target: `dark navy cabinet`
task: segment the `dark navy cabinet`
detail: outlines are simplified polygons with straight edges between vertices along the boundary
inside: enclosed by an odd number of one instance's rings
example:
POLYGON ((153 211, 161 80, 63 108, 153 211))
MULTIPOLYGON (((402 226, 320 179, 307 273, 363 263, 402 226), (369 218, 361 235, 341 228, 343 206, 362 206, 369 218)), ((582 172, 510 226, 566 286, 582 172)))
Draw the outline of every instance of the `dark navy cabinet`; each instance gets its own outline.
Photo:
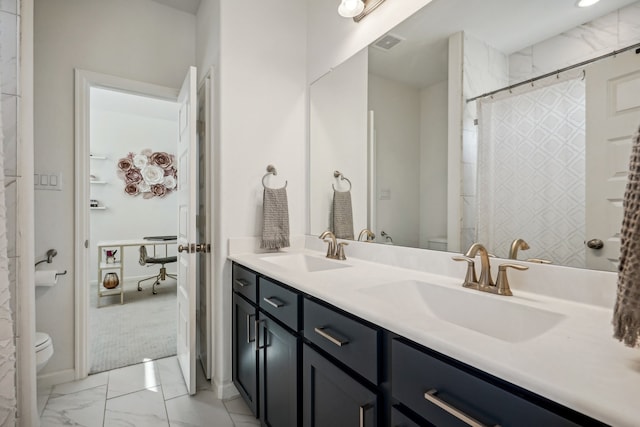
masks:
POLYGON ((258 403, 257 374, 257 355, 255 342, 256 336, 255 324, 257 313, 257 308, 235 292, 232 298, 233 304, 233 314, 232 355, 233 359, 232 376, 233 381, 241 395, 249 406, 253 413, 257 415, 258 403))
POLYGON ((300 365, 300 353, 301 339, 298 333, 300 326, 300 295, 239 265, 233 264, 233 381, 242 396, 256 417, 260 418, 262 426, 271 427, 296 427, 300 425, 300 386, 301 382, 300 365))
POLYGON ((303 427, 335 427, 339 426, 372 427, 381 425, 377 422, 378 400, 376 393, 372 391, 305 344, 303 352, 303 427))

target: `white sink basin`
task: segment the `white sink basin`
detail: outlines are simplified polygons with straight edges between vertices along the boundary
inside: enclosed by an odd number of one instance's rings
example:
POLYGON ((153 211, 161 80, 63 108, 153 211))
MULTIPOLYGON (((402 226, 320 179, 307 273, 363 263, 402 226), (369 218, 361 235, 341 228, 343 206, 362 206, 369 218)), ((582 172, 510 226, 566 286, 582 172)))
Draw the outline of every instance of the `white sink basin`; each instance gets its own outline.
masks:
POLYGON ((452 288, 419 281, 408 280, 385 284, 360 291, 382 299, 390 304, 397 304, 407 310, 413 306, 428 315, 458 326, 471 330, 508 342, 522 342, 539 336, 551 329, 565 318, 563 314, 522 304, 507 296, 494 295, 470 289, 461 288, 452 288))
POLYGON ((324 271, 345 268, 351 266, 341 261, 336 261, 329 259, 302 254, 296 253, 298 254, 275 255, 259 258, 262 260, 287 269, 304 272, 311 272, 324 271))

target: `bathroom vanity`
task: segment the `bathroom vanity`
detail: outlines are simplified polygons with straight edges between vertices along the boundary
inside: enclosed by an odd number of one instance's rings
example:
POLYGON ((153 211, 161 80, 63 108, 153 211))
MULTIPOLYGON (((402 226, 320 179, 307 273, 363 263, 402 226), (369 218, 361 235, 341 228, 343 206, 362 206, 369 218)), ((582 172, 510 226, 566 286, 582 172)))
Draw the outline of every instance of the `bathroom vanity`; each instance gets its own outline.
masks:
POLYGON ((233 265, 233 380, 241 394, 264 425, 279 426, 347 425, 370 426, 466 425, 535 426, 635 425, 640 415, 632 396, 640 396, 639 356, 606 335, 601 343, 596 337, 610 325, 607 310, 514 289, 514 297, 490 295, 460 287, 461 278, 446 277, 352 258, 342 261, 329 260, 316 251, 303 250, 286 253, 232 255, 233 265), (605 320, 604 329, 596 324, 605 320))

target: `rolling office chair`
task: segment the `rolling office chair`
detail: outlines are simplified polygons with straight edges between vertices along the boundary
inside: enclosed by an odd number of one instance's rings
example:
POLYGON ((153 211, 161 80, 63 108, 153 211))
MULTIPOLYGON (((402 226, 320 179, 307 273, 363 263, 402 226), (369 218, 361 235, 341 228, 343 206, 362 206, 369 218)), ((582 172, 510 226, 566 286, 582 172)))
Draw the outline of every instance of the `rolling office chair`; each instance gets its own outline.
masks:
POLYGON ((163 257, 149 257, 147 251, 146 246, 142 245, 140 248, 140 253, 139 264, 143 266, 151 264, 161 264, 161 266, 159 274, 138 281, 138 291, 142 291, 141 284, 142 282, 154 279, 155 280, 152 287, 152 293, 157 295, 156 289, 156 285, 160 285, 160 281, 164 281, 167 276, 172 278, 177 279, 177 275, 167 273, 166 270, 165 264, 177 262, 177 256, 163 257))

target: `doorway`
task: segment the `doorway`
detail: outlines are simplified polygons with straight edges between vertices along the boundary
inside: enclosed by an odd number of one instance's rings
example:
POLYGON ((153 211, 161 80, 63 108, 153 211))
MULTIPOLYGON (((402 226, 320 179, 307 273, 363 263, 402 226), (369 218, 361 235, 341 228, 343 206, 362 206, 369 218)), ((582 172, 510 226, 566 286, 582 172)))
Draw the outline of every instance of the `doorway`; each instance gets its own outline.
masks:
MULTIPOLYGON (((101 145, 106 151, 92 153, 92 118, 91 99, 104 94, 105 102, 111 108, 104 108, 106 115, 122 114, 132 121, 134 107, 129 104, 127 114, 113 112, 116 95, 129 96, 129 100, 155 100, 168 105, 176 104, 178 91, 174 89, 83 70, 76 70, 76 164, 75 177, 76 195, 75 206, 76 228, 75 232, 76 258, 76 296, 78 302, 75 306, 76 330, 76 378, 85 378, 90 371, 89 345, 91 338, 89 318, 90 295, 99 300, 96 293, 90 294, 92 282, 99 285, 97 276, 99 257, 97 242, 93 240, 91 226, 93 221, 103 226, 108 223, 112 230, 109 239, 126 239, 125 233, 132 239, 152 236, 177 234, 174 224, 172 232, 163 227, 172 227, 168 221, 163 225, 152 219, 160 211, 167 211, 165 216, 173 219, 175 225, 177 214, 176 208, 171 208, 170 194, 156 198, 169 203, 161 206, 151 197, 144 199, 144 193, 134 196, 124 190, 126 184, 117 173, 118 167, 117 160, 129 156, 129 151, 139 155, 145 148, 153 150, 154 146, 148 141, 149 147, 134 146, 135 141, 144 139, 136 125, 138 135, 128 136, 129 140, 114 141, 123 136, 116 134, 123 129, 109 129, 111 137, 101 145), (144 225, 123 226, 117 219, 109 220, 106 216, 118 210, 124 210, 125 217, 146 216, 145 223, 152 226, 148 228, 144 225), (153 213, 149 213, 143 202, 151 203, 153 213), (95 199, 99 209, 91 209, 91 203, 96 204, 95 199), (99 182, 104 180, 104 184, 92 183, 92 179, 99 182), (127 144, 133 148, 129 150, 124 149, 127 144), (107 214, 102 218, 98 219, 98 214, 107 214), (112 154, 106 155, 107 150, 113 150, 112 154), (132 208, 131 202, 136 202, 137 206, 132 208), (107 198, 117 194, 119 198, 107 198), (138 197, 142 200, 131 200, 138 197)), ((119 250, 120 258, 116 252, 116 260, 124 264, 119 272, 126 285, 126 274, 131 274, 133 278, 152 276, 150 269, 138 265, 138 247, 119 250)), ((148 298, 155 296, 150 289, 143 289, 140 293, 149 292, 148 298)), ((176 125, 171 136, 175 144, 177 129, 176 125)), ((169 316, 172 320, 175 329, 176 316, 169 316)), ((136 325, 129 325, 129 329, 135 329, 136 325)))
POLYGON ((91 87, 89 97, 89 166, 90 170, 89 253, 89 373, 93 374, 147 361, 176 355, 176 261, 175 238, 177 227, 177 170, 175 164, 176 137, 178 130, 178 103, 174 101, 109 88, 91 87), (154 263, 140 261, 140 251, 143 247, 154 263))

